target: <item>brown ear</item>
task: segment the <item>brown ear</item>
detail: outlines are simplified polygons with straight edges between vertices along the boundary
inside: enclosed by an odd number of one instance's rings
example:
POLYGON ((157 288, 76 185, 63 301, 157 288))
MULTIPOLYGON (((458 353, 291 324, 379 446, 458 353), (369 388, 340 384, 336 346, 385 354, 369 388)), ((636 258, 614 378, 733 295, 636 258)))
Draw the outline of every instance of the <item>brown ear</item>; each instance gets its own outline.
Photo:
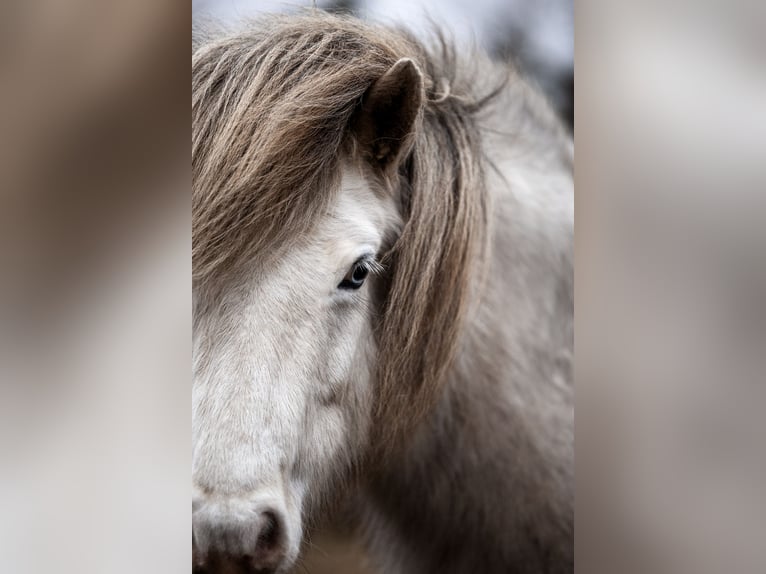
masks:
POLYGON ((362 152, 374 166, 386 170, 399 164, 410 150, 415 130, 420 117, 424 99, 424 83, 422 74, 414 61, 407 57, 399 60, 381 77, 371 86, 365 95, 357 117, 355 128, 362 152))

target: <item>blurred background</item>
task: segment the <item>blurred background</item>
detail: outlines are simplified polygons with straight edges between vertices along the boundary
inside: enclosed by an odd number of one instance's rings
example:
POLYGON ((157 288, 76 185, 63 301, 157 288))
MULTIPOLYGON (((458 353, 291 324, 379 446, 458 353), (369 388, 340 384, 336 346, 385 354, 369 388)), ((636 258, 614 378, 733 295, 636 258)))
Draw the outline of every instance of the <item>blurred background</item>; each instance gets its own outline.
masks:
MULTIPOLYGON (((406 27, 425 39, 435 24, 454 37, 458 44, 467 47, 477 45, 496 58, 514 63, 531 81, 539 86, 559 113, 563 121, 571 128, 574 121, 574 0, 317 0, 316 6, 325 10, 354 14, 359 17, 406 27)), ((193 18, 212 16, 223 21, 242 20, 262 12, 288 11, 312 6, 312 0, 192 0, 193 18)))

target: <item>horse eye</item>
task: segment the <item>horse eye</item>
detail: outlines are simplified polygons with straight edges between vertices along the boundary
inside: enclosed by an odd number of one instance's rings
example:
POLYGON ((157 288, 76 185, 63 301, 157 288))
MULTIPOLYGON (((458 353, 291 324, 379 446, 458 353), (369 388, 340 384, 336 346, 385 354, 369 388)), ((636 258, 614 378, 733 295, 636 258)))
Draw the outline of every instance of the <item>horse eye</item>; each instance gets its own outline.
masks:
POLYGON ((370 271, 369 262, 362 260, 355 263, 338 286, 341 289, 357 290, 362 287, 370 271))

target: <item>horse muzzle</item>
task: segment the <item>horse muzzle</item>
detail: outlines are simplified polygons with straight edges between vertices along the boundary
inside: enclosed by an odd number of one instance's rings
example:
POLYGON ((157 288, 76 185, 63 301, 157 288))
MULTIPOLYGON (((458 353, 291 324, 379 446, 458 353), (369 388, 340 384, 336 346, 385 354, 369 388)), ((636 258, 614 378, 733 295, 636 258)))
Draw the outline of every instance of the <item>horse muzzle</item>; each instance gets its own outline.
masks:
POLYGON ((213 496, 194 498, 192 512, 193 540, 193 572, 200 574, 214 573, 275 574, 287 570, 296 560, 300 525, 292 525, 284 504, 279 498, 262 497, 255 499, 218 499, 213 496))

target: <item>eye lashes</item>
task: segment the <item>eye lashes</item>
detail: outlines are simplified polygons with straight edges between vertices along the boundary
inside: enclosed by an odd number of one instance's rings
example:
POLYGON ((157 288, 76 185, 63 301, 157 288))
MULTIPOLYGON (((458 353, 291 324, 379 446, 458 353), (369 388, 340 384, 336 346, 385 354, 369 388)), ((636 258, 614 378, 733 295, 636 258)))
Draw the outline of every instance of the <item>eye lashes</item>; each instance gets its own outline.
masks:
POLYGON ((385 269, 382 264, 381 264, 376 260, 374 255, 370 255, 362 257, 362 258, 356 263, 366 269, 370 274, 375 275, 382 273, 385 269))

